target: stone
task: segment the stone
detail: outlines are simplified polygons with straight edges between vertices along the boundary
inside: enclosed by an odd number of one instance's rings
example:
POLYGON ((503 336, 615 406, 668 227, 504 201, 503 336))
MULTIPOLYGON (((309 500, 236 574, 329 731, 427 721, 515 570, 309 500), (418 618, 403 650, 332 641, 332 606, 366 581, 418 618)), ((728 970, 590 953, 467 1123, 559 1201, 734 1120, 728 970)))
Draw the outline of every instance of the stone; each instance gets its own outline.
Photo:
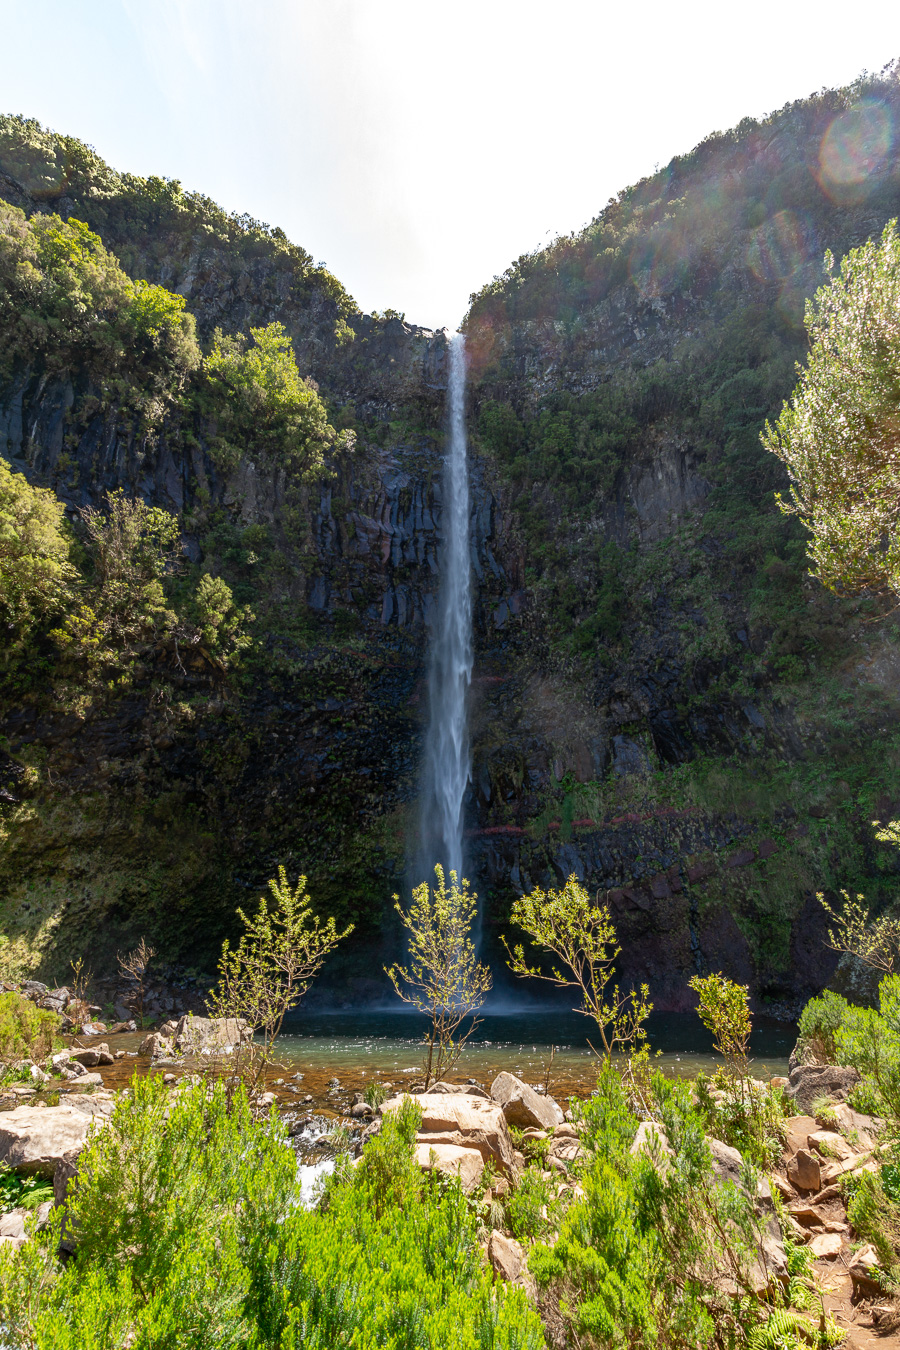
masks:
POLYGON ((834 1259, 839 1255, 842 1249, 842 1237, 840 1233, 825 1232, 815 1235, 810 1240, 808 1247, 816 1259, 834 1259))
POLYGON ((855 1290, 861 1297, 870 1297, 882 1291, 883 1287, 884 1273, 880 1266, 877 1251, 870 1242, 853 1254, 848 1269, 855 1290))
MULTIPOLYGON (((422 1111, 422 1121, 417 1138, 421 1142, 444 1143, 460 1147, 477 1149, 485 1163, 491 1161, 504 1172, 514 1175, 517 1171, 512 1144, 503 1110, 496 1104, 479 1098, 457 1094, 437 1094, 423 1093, 415 1098, 422 1111)), ((380 1109, 382 1115, 398 1110, 404 1098, 397 1096, 385 1102, 380 1109)))
POLYGON ((490 1096, 481 1086, 470 1084, 451 1084, 439 1082, 431 1085, 428 1089, 429 1093, 465 1095, 479 1097, 486 1100, 491 1100, 490 1096))
POLYGON ((665 1130, 653 1122, 645 1122, 640 1124, 630 1147, 630 1153, 636 1156, 645 1155, 660 1172, 665 1172, 668 1158, 674 1157, 674 1152, 669 1144, 665 1130))
POLYGON ((186 1014, 178 1021, 174 1035, 174 1044, 179 1051, 186 1054, 195 1053, 200 1050, 225 1050, 250 1038, 250 1031, 247 1023, 242 1019, 218 1018, 207 1019, 190 1014, 186 1014))
POLYGON ((805 1228, 825 1227, 827 1221, 824 1214, 815 1205, 800 1203, 788 1207, 788 1213, 794 1220, 805 1228))
POLYGON ((69 1050, 69 1059, 74 1062, 80 1063, 87 1068, 92 1068, 96 1066, 100 1063, 100 1056, 99 1049, 95 1047, 78 1047, 69 1050))
POLYGON ((816 1098, 826 1096, 835 1101, 844 1101, 860 1079, 858 1072, 852 1067, 828 1065, 797 1065, 790 1073, 789 1085, 785 1093, 786 1097, 804 1112, 809 1112, 816 1098))
POLYGON ((818 1123, 815 1118, 809 1115, 799 1115, 788 1118, 785 1123, 785 1139, 784 1152, 786 1156, 791 1156, 799 1150, 808 1148, 809 1135, 818 1129, 818 1123))
POLYGON ((487 1257, 496 1275, 504 1281, 513 1282, 519 1277, 525 1264, 525 1252, 519 1242, 496 1229, 491 1232, 487 1247, 487 1257))
POLYGON ((0 1236, 11 1238, 25 1238, 25 1222, 28 1212, 24 1209, 14 1209, 0 1217, 0 1236))
POLYGON ((819 1191, 821 1187, 821 1172, 819 1160, 807 1149, 802 1148, 789 1160, 787 1170, 789 1179, 797 1189, 809 1191, 819 1191))
POLYGON ((476 1148, 447 1143, 434 1142, 428 1137, 419 1136, 415 1146, 416 1163, 424 1170, 436 1170, 451 1176, 458 1176, 463 1190, 468 1193, 478 1186, 484 1171, 484 1160, 480 1151, 476 1148))
POLYGON ((78 1077, 78 1082, 79 1088, 94 1086, 99 1087, 103 1087, 103 1080, 101 1075, 96 1072, 87 1072, 78 1077))
POLYGON ((831 1185, 848 1172, 859 1170, 873 1170, 875 1165, 870 1162, 868 1167, 864 1168, 870 1157, 869 1153, 853 1155, 845 1160, 832 1162, 823 1165, 821 1176, 821 1183, 823 1187, 831 1185))
POLYGON ((772 1090, 786 1089, 789 1085, 789 1078, 777 1074, 770 1079, 769 1085, 772 1090))
POLYGON ((507 1123, 520 1128, 535 1127, 549 1130, 564 1122, 563 1112, 552 1097, 541 1095, 510 1073, 502 1072, 495 1079, 490 1088, 490 1098, 502 1107, 507 1123))
POLYGON ((37 1085, 42 1085, 49 1080, 49 1075, 44 1072, 38 1065, 32 1064, 30 1068, 29 1073, 33 1083, 37 1085))
POLYGON ((576 1139, 580 1136, 576 1126, 569 1122, 565 1122, 556 1126, 553 1131, 554 1138, 567 1137, 576 1139))
POLYGON ((150 1056, 154 1058, 164 1058, 171 1057, 173 1053, 172 1042, 155 1031, 147 1035, 140 1044, 139 1054, 143 1056, 150 1056))
POLYGON ((177 1076, 172 1073, 167 1073, 163 1075, 163 1082, 169 1085, 173 1084, 177 1082, 177 1076))
POLYGON ((93 1118, 67 1105, 42 1109, 25 1106, 0 1114, 0 1160, 19 1174, 53 1177, 58 1162, 72 1160, 82 1151, 91 1128, 99 1128, 105 1121, 104 1117, 93 1118))
POLYGON ((580 1158, 583 1150, 577 1138, 573 1138, 569 1136, 554 1137, 551 1141, 548 1153, 548 1160, 551 1166, 563 1164, 563 1171, 567 1169, 568 1165, 580 1158))
MULTIPOLYGON (((276 1102, 276 1093, 269 1091, 261 1094, 257 1100, 257 1106, 268 1108, 276 1102)), ((175 1080, 174 1079, 174 1075, 170 1076, 175 1080)))
POLYGON ((367 1103, 363 1101, 355 1103, 351 1108, 350 1113, 351 1117, 358 1119, 368 1119, 374 1117, 374 1109, 367 1103))
POLYGON ((825 1158, 830 1160, 845 1161, 856 1156, 856 1151, 852 1146, 842 1135, 830 1130, 822 1129, 811 1133, 808 1140, 809 1148, 814 1149, 825 1158))

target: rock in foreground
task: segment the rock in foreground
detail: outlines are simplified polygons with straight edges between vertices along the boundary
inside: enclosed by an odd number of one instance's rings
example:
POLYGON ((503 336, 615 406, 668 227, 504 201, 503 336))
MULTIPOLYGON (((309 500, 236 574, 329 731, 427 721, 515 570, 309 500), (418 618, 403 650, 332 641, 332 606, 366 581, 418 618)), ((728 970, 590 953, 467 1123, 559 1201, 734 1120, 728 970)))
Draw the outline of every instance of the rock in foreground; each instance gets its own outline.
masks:
POLYGON ((491 1084, 490 1098, 501 1107, 507 1123, 521 1129, 533 1127, 541 1129, 552 1130, 564 1120, 563 1112, 553 1098, 542 1095, 510 1073, 502 1071, 491 1084))
POLYGON ((91 1116, 66 1104, 54 1107, 19 1107, 12 1111, 0 1113, 0 1161, 17 1173, 28 1175, 40 1175, 51 1180, 59 1162, 72 1162, 85 1146, 91 1128, 101 1128, 106 1122, 105 1115, 91 1116))

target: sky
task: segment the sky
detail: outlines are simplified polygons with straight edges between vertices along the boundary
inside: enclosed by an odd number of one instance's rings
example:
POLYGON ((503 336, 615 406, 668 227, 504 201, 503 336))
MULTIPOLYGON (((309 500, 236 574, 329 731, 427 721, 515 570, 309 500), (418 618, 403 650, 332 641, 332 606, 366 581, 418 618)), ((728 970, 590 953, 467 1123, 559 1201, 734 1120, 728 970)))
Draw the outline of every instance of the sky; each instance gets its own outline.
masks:
POLYGON ((756 0, 751 4, 679 0, 451 0, 98 0, 0 0, 4 55, 0 77, 0 111, 21 113, 87 141, 116 168, 177 179, 231 209, 277 225, 337 275, 364 311, 394 309, 426 327, 457 326, 470 296, 518 256, 587 224, 612 196, 716 131, 881 67, 900 55, 900 9, 894 0, 872 0, 859 12, 826 0, 756 0))

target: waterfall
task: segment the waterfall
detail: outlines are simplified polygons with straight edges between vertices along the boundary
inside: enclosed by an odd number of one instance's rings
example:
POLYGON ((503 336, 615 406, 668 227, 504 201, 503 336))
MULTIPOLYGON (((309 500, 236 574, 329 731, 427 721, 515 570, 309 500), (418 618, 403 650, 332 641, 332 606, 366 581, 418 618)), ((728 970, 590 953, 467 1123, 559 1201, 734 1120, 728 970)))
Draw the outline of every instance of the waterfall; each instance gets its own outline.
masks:
POLYGON ((432 878, 435 863, 462 876, 462 806, 469 773, 469 747, 466 704, 473 663, 471 573, 469 546, 469 499, 465 413, 465 384, 466 372, 464 336, 457 334, 450 340, 448 394, 449 416, 448 439, 443 472, 441 529, 443 546, 440 571, 440 582, 429 672, 429 725, 426 739, 421 824, 422 878, 432 878))

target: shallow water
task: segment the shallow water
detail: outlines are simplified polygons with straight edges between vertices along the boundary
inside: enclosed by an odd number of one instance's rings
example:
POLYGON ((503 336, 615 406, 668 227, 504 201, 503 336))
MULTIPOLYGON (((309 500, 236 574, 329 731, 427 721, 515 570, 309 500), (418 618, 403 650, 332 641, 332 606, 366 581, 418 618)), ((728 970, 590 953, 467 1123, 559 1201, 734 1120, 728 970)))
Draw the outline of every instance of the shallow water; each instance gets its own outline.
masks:
MULTIPOLYGON (((337 1109, 346 1093, 361 1090, 373 1077, 400 1087, 421 1077, 424 1019, 410 1013, 392 1011, 296 1013, 285 1024, 285 1033, 278 1039, 277 1052, 285 1073, 303 1072, 303 1088, 317 1099, 329 1097, 337 1109)), ((471 1078, 485 1087, 503 1069, 537 1085, 545 1081, 552 1046, 556 1046, 550 1078, 550 1091, 562 1098, 591 1091, 598 1062, 587 1040, 598 1044, 587 1019, 568 1010, 516 1009, 488 1014, 475 1031, 451 1077, 457 1082, 471 1078)), ((660 1052, 657 1063, 669 1075, 694 1077, 701 1069, 711 1071, 722 1061, 713 1051, 711 1038, 694 1014, 652 1014, 648 1024, 651 1050, 660 1052)), ((750 1046, 755 1075, 762 1078, 787 1073, 788 1058, 796 1036, 795 1027, 758 1017, 750 1046)))

